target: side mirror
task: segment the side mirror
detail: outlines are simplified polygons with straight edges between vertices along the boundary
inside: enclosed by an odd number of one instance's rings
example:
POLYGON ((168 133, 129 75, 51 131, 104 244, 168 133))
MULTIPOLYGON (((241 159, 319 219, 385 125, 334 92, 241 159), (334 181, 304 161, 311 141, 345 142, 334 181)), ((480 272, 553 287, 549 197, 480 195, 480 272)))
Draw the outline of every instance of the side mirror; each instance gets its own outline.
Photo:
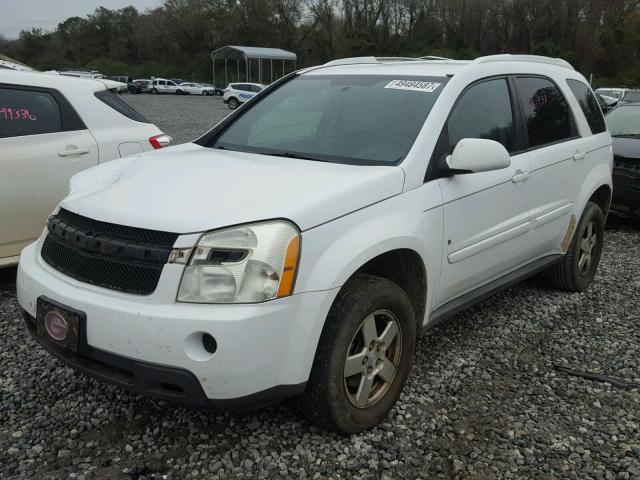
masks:
POLYGON ((446 166, 443 173, 450 175, 465 173, 474 173, 491 171, 503 169, 509 167, 511 163, 510 155, 503 145, 493 140, 469 138, 465 138, 458 142, 452 154, 445 158, 446 166))

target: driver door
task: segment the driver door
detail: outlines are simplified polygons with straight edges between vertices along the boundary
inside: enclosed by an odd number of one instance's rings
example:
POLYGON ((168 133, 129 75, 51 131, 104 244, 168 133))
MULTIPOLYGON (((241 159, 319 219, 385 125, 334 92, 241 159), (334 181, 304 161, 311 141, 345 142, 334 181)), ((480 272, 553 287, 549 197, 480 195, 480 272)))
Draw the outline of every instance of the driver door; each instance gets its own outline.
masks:
POLYGON ((457 175, 439 180, 444 202, 443 246, 444 250, 441 278, 436 307, 504 275, 515 269, 528 258, 526 248, 530 222, 530 183, 528 179, 532 166, 527 152, 518 153, 520 140, 517 134, 517 126, 520 121, 509 81, 505 76, 483 80, 470 86, 462 93, 452 111, 439 140, 447 145, 445 149, 450 154, 462 138, 481 138, 499 141, 511 155, 511 167, 493 171, 457 175))

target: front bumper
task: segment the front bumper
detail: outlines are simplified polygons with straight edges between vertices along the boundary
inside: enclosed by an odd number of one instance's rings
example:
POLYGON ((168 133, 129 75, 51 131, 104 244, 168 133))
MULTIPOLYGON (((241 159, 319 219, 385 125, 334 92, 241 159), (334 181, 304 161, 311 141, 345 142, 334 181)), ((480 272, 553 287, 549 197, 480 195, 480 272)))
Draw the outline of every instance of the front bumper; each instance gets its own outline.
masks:
POLYGON ((307 381, 324 321, 338 289, 304 293, 260 304, 208 305, 175 303, 175 296, 183 267, 176 265, 165 265, 156 292, 147 296, 125 294, 81 283, 63 275, 46 264, 40 257, 41 240, 22 251, 17 280, 18 301, 27 314, 27 318, 35 317, 38 298, 45 297, 86 314, 86 350, 75 354, 36 338, 43 347, 69 365, 96 377, 152 397, 197 406, 210 405, 223 408, 265 402, 274 398, 299 393, 307 381), (217 351, 209 355, 197 340, 202 333, 208 333, 216 339, 217 351), (162 382, 170 387, 160 389, 162 382))
POLYGON ((640 217, 640 176, 629 171, 613 169, 613 187, 612 209, 623 213, 640 217))

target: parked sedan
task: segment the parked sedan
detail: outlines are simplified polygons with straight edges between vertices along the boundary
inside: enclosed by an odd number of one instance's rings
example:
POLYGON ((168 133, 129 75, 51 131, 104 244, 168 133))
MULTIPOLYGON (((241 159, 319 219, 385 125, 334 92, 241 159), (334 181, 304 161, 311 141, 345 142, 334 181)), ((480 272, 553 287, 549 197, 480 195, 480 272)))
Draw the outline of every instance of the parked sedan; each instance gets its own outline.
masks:
POLYGON ((614 159, 613 174, 614 189, 613 191, 612 208, 620 212, 640 217, 640 103, 621 105, 606 116, 606 121, 610 132, 613 138, 614 159))
MULTIPOLYGON (((108 89, 119 85, 109 80, 86 79, 33 72, 21 72, 2 69, 0 73, 0 217, 2 224, 0 231, 0 267, 16 264, 21 250, 41 233, 45 220, 57 203, 67 194, 70 176, 88 168, 115 159, 166 146, 172 139, 147 120, 117 94, 108 89)), ((105 175, 100 181, 110 182, 110 175, 105 175)))
POLYGON ((198 83, 185 82, 180 84, 180 86, 185 92, 189 94, 202 95, 214 95, 214 91, 213 87, 208 87, 198 83))

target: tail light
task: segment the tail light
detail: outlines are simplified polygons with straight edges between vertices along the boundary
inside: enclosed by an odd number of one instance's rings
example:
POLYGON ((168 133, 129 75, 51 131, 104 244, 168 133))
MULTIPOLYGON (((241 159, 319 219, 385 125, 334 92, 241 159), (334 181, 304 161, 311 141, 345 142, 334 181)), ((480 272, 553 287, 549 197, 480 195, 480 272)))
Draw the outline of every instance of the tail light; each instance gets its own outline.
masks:
POLYGON ((173 140, 172 137, 166 134, 162 134, 154 136, 149 138, 149 142, 154 149, 160 149, 169 146, 173 140))

